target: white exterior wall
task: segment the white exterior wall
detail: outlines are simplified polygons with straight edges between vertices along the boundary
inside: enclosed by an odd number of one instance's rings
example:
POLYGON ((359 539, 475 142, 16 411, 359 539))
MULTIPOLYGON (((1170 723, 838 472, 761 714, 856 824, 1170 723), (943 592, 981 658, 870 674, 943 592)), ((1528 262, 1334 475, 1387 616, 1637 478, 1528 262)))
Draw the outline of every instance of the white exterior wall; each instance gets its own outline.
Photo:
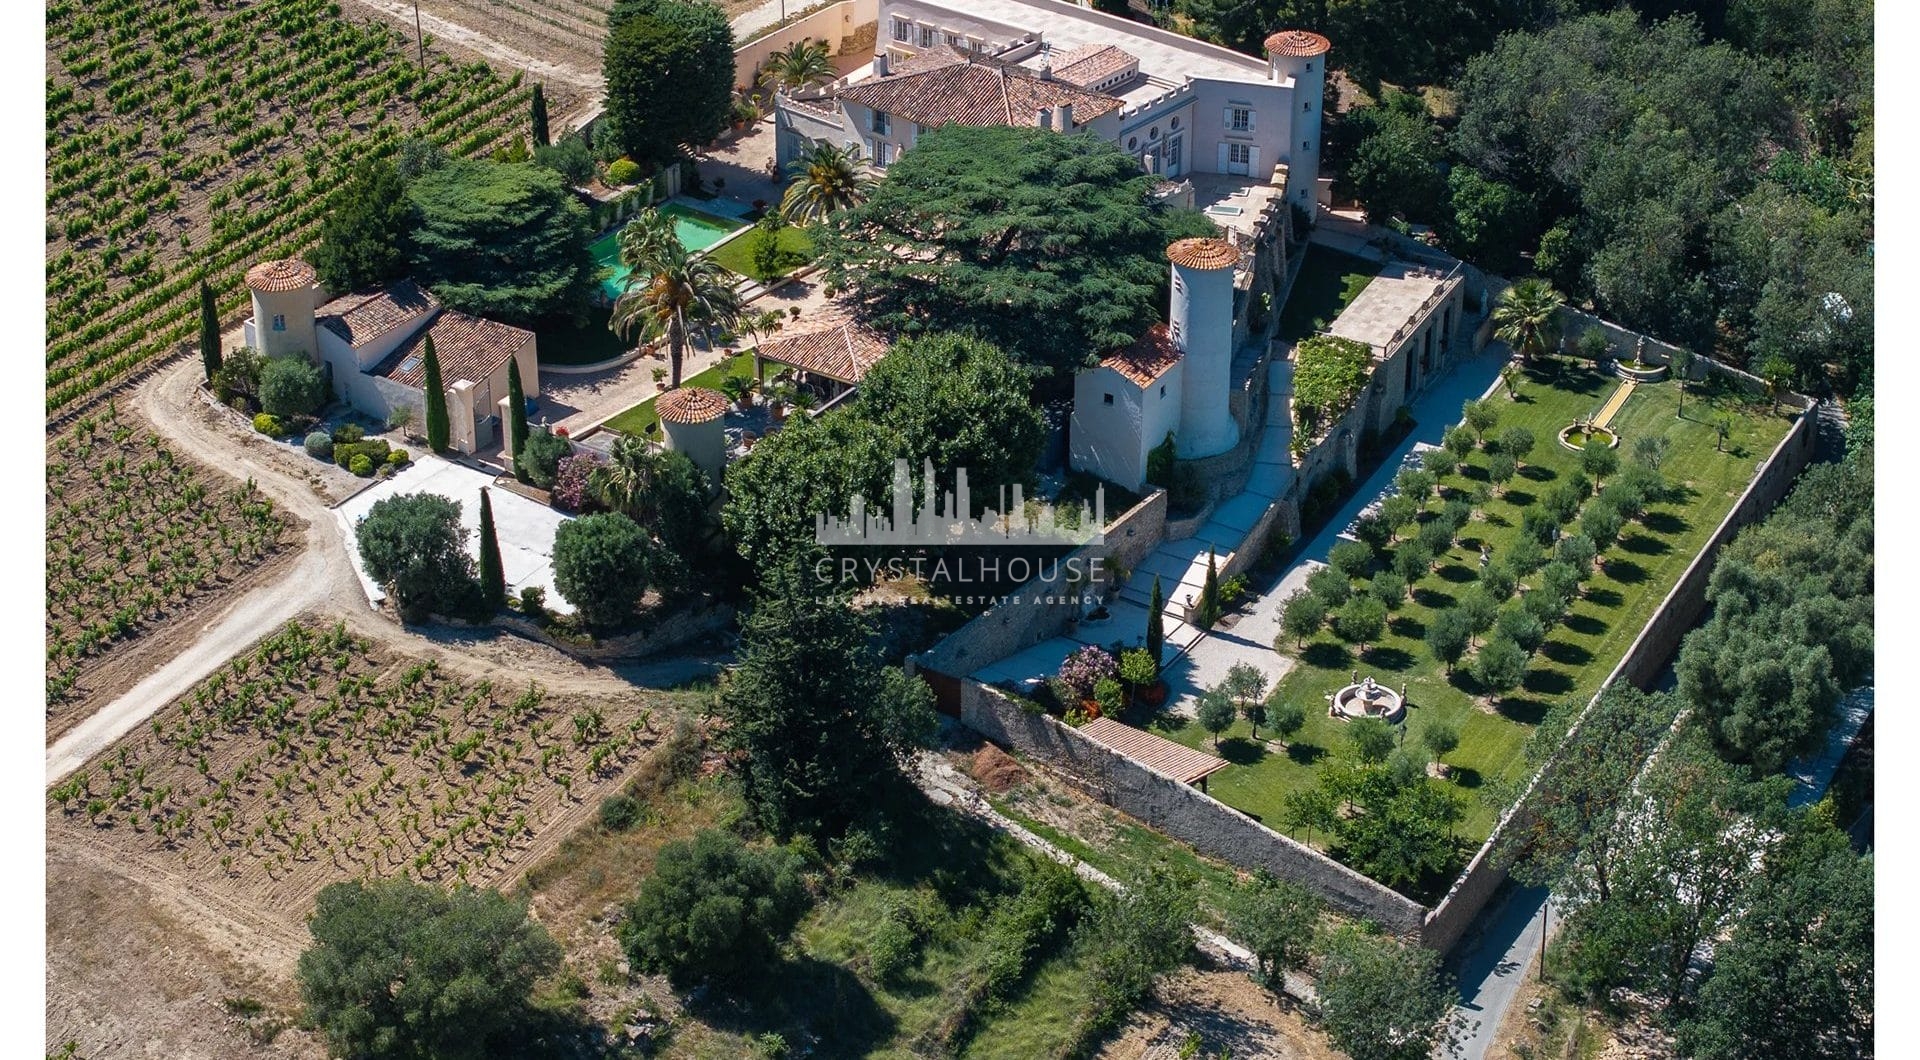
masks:
POLYGON ((1311 212, 1318 193, 1324 80, 1327 54, 1306 57, 1270 56, 1270 65, 1276 80, 1292 82, 1291 97, 1287 105, 1290 118, 1291 134, 1282 153, 1289 166, 1288 203, 1311 212))
POLYGON ((1211 147, 1204 160, 1195 153, 1201 135, 1196 126, 1195 96, 1185 92, 1177 98, 1124 118, 1117 111, 1105 118, 1112 120, 1114 131, 1107 137, 1120 145, 1128 154, 1140 160, 1147 171, 1174 178, 1196 171, 1212 172, 1211 147), (1177 170, 1170 167, 1168 146, 1175 138, 1179 139, 1181 156, 1177 170))
POLYGON ((683 453, 705 473, 711 485, 717 488, 721 482, 725 467, 726 445, 723 418, 717 418, 698 423, 679 423, 662 418, 661 423, 666 449, 683 453))
POLYGON ((1183 395, 1177 434, 1177 448, 1181 459, 1196 459, 1216 455, 1233 447, 1238 440, 1238 427, 1229 410, 1234 294, 1232 267, 1206 270, 1173 265, 1169 329, 1184 355, 1183 395))
POLYGON ((1074 407, 1070 427, 1070 464, 1074 469, 1086 471, 1131 490, 1139 491, 1145 483, 1147 453, 1180 425, 1184 364, 1177 363, 1144 390, 1112 368, 1098 367, 1081 372, 1076 376, 1074 407), (1104 403, 1107 394, 1113 395, 1113 405, 1104 403))
POLYGON ((1263 182, 1269 179, 1276 162, 1288 161, 1293 93, 1289 86, 1273 83, 1258 84, 1207 80, 1194 82, 1194 143, 1196 168, 1201 172, 1228 173, 1243 170, 1251 179, 1263 182), (1251 130, 1241 132, 1232 130, 1229 109, 1242 106, 1251 110, 1251 130), (1250 161, 1244 168, 1231 165, 1229 146, 1237 144, 1249 147, 1250 161))
POLYGON ((259 343, 255 348, 269 359, 299 354, 311 357, 316 351, 315 309, 318 290, 310 286, 294 290, 281 292, 251 291, 254 316, 253 341, 259 343), (276 318, 283 326, 275 328, 276 318))

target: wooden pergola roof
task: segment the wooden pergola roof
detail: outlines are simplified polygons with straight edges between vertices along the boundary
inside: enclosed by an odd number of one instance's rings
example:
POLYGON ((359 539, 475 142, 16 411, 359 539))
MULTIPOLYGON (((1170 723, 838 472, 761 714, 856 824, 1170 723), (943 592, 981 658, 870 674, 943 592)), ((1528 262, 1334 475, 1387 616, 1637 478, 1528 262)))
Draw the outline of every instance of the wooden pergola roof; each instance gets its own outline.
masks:
POLYGON ((759 346, 760 359, 790 366, 852 386, 858 385, 870 367, 885 356, 890 347, 884 336, 857 324, 849 323, 831 329, 762 341, 759 346))
POLYGON ((1123 755, 1186 784, 1193 784, 1229 764, 1226 760, 1185 746, 1102 716, 1079 727, 1080 733, 1123 755))

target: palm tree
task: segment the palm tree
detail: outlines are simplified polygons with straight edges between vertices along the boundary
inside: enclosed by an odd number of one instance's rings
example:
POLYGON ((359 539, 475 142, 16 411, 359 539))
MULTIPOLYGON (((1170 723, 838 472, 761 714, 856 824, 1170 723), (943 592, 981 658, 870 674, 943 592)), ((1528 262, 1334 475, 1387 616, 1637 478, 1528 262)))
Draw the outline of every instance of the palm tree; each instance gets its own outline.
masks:
POLYGON ((762 79, 775 88, 802 88, 833 79, 836 72, 824 41, 797 41, 785 49, 775 51, 768 58, 762 72, 762 79))
POLYGON ((651 260, 640 260, 625 279, 625 289, 615 303, 608 326, 626 340, 635 326, 666 335, 669 351, 670 389, 680 386, 683 362, 692 327, 729 330, 736 326, 741 310, 732 275, 711 259, 689 255, 676 237, 651 260))
POLYGON ((1507 292, 1493 312, 1493 320, 1496 326, 1495 335, 1528 361, 1551 348, 1558 328, 1558 314, 1565 300, 1545 279, 1529 278, 1517 282, 1507 292))
POLYGON ((656 209, 643 209, 621 229, 618 239, 620 261, 633 273, 651 271, 653 264, 676 252, 684 252, 671 218, 656 209))
POLYGON ((640 525, 651 527, 657 520, 658 483, 663 473, 663 458, 643 438, 623 435, 616 439, 609 453, 609 459, 592 469, 588 482, 589 491, 610 509, 627 515, 640 525))
POLYGON ((821 221, 834 212, 855 206, 865 200, 876 180, 857 147, 837 147, 820 141, 809 147, 787 167, 792 179, 780 205, 781 214, 791 223, 806 225, 821 221))

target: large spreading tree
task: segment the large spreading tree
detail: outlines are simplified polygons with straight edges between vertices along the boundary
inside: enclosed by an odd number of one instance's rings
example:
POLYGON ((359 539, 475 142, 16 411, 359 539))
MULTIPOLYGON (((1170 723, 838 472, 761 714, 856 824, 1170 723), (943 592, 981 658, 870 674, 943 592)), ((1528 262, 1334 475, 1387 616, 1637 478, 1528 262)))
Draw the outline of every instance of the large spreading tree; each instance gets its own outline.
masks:
POLYGON ((936 725, 930 688, 918 679, 883 663, 872 644, 873 620, 852 607, 844 594, 792 568, 777 571, 743 622, 738 664, 722 685, 716 711, 724 724, 720 740, 730 753, 753 815, 775 835, 835 836, 893 796, 910 756, 930 742, 936 725))
POLYGON ((820 237, 827 284, 849 290, 861 316, 894 332, 973 331, 1037 369, 1068 373, 1137 338, 1163 311, 1168 273, 1165 248, 1177 238, 1218 233, 1203 214, 1156 205, 1147 198, 1156 180, 1114 144, 1091 134, 1066 136, 1037 128, 948 126, 927 131, 862 204, 832 215, 820 237))
POLYGON ((561 951, 543 927, 528 919, 526 906, 491 890, 461 887, 451 892, 401 879, 333 883, 320 891, 310 925, 314 943, 299 958, 296 975, 308 1015, 327 1037, 333 1055, 363 1058, 473 1058, 521 1052, 531 1042, 515 1041, 514 1034, 525 1027, 534 980, 558 968, 561 951))
POLYGON ((392 594, 402 618, 418 621, 431 613, 448 613, 464 603, 473 585, 473 560, 465 550, 467 531, 460 523, 460 504, 441 496, 411 492, 378 500, 356 526, 356 543, 368 576, 392 594))
POLYGON ((454 160, 412 179, 406 190, 416 214, 411 238, 413 275, 446 306, 519 325, 583 314, 596 287, 596 268, 588 249, 592 233, 588 215, 556 172, 533 164, 454 160))
POLYGON ((901 453, 918 468, 928 459, 942 476, 966 467, 975 493, 984 503, 996 487, 1032 482, 1045 437, 1045 426, 1039 410, 1029 401, 1030 373, 1000 348, 977 338, 948 334, 910 338, 899 343, 863 379, 854 411, 896 433, 907 448, 901 453))
POLYGON ((327 216, 320 226, 318 243, 308 256, 322 286, 337 294, 382 284, 401 276, 407 268, 406 241, 412 225, 412 209, 404 180, 392 165, 382 159, 361 162, 351 179, 332 195, 327 216))
POLYGON ((724 127, 730 112, 735 71, 732 28, 723 12, 713 3, 676 0, 624 0, 611 10, 603 68, 607 90, 605 132, 625 155, 644 165, 663 165, 678 157, 683 150, 711 142, 724 127))

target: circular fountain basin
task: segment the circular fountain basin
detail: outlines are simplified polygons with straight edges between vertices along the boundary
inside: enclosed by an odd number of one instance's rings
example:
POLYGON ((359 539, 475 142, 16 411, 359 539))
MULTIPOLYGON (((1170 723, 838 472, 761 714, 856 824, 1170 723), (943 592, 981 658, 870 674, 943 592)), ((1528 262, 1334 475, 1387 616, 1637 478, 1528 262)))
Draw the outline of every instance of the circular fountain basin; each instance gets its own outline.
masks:
POLYGON ((1397 724, 1404 718, 1406 707, 1400 694, 1384 685, 1362 683, 1348 685, 1334 694, 1332 704, 1334 714, 1344 719, 1371 717, 1380 718, 1391 724, 1397 724))
POLYGON ((1602 427, 1593 427, 1583 428, 1578 424, 1570 424, 1559 432, 1559 441, 1564 448, 1576 452, 1584 450, 1589 441, 1600 441, 1608 448, 1617 448, 1619 444, 1619 437, 1609 429, 1602 427))

